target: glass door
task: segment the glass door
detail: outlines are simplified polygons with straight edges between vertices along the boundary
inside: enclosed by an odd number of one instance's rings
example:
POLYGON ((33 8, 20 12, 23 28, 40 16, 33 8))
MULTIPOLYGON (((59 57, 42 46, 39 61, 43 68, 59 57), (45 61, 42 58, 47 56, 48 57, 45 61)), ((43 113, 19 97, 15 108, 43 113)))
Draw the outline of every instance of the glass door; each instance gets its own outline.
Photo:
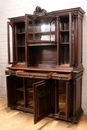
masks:
POLYGON ((72 14, 71 13, 70 11, 68 15, 60 16, 60 30, 59 28, 60 36, 59 44, 60 48, 60 59, 59 57, 60 61, 60 65, 63 66, 72 66, 74 61, 73 52, 74 54, 73 50, 74 52, 73 47, 74 49, 73 45, 74 47, 74 18, 72 14))
POLYGON ((20 62, 22 63, 25 62, 25 23, 23 22, 17 22, 11 23, 13 22, 9 22, 7 23, 8 27, 8 63, 10 64, 14 64, 20 62))
POLYGON ((13 27, 11 23, 12 22, 7 22, 7 26, 8 30, 7 29, 8 33, 8 63, 11 64, 14 62, 13 57, 14 59, 13 48, 13 27))

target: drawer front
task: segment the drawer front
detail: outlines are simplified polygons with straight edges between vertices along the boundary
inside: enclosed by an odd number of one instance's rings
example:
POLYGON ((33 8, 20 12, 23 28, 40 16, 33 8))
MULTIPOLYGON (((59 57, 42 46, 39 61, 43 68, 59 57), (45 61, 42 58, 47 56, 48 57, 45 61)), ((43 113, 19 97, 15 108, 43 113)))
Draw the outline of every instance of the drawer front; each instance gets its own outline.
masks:
POLYGON ((11 70, 7 70, 6 69, 5 74, 9 76, 12 75, 16 75, 16 71, 11 70))
POLYGON ((19 77, 33 78, 46 79, 50 79, 52 76, 52 72, 48 73, 42 73, 30 72, 20 71, 16 71, 16 76, 19 77))
POLYGON ((52 74, 52 79, 61 80, 68 80, 72 79, 72 74, 70 73, 66 74, 56 73, 56 72, 52 74))

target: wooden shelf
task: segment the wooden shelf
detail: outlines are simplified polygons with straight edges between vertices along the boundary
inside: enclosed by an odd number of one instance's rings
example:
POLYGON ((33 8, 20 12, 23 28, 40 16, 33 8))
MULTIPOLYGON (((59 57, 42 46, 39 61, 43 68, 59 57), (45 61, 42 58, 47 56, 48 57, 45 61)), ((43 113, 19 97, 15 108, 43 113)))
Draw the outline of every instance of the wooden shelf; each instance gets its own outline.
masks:
POLYGON ((61 44, 69 44, 69 42, 61 42, 61 44))
POLYGON ((33 88, 29 88, 26 90, 30 93, 33 93, 33 88))
POLYGON ((46 35, 50 34, 48 35, 53 34, 55 34, 55 31, 50 31, 52 32, 30 32, 27 34, 33 34, 34 33, 35 34, 46 35))
POLYGON ((16 89, 19 91, 24 91, 23 87, 19 88, 16 89))
POLYGON ((69 30, 60 30, 61 33, 69 33, 69 30))
POLYGON ((26 33, 24 32, 19 32, 16 34, 21 35, 22 34, 23 35, 26 33))
POLYGON ((53 41, 49 40, 51 41, 45 40, 29 40, 28 43, 51 43, 49 44, 55 43, 56 45, 56 41, 53 41))
POLYGON ((28 98, 28 106, 33 107, 34 105, 33 98, 28 98))
POLYGON ((16 47, 22 48, 20 47, 24 48, 26 46, 24 45, 19 45, 16 47))
POLYGON ((24 105, 24 100, 20 100, 16 103, 20 105, 24 105))
POLYGON ((52 42, 53 43, 49 42, 51 43, 42 43, 44 42, 40 43, 36 43, 32 42, 34 43, 29 43, 28 46, 58 46, 56 44, 52 42))

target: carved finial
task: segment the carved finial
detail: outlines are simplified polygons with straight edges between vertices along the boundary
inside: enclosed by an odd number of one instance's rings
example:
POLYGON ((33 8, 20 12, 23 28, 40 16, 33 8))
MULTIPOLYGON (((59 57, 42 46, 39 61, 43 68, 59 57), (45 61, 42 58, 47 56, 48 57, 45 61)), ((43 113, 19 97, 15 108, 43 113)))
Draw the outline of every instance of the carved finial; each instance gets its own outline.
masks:
POLYGON ((42 8, 38 6, 34 9, 36 10, 32 13, 35 15, 40 15, 38 16, 42 15, 45 15, 46 14, 46 10, 44 9, 40 9, 42 8))

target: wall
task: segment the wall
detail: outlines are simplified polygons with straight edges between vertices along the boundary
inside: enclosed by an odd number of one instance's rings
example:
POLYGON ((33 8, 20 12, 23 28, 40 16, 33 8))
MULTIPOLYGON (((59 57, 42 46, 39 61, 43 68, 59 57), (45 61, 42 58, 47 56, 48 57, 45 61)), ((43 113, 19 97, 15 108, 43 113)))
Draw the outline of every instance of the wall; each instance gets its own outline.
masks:
POLYGON ((55 0, 37 0, 12 0, 0 0, 0 97, 5 97, 6 99, 6 83, 5 70, 8 65, 7 60, 8 60, 7 55, 7 23, 8 19, 7 18, 19 16, 25 15, 26 13, 30 13, 32 14, 36 6, 39 6, 47 10, 48 12, 51 11, 63 9, 77 7, 82 7, 86 13, 85 14, 83 21, 83 64, 85 69, 83 77, 82 95, 82 106, 85 113, 87 114, 87 81, 86 83, 87 77, 87 56, 86 58, 87 52, 87 43, 86 45, 87 39, 87 25, 86 27, 87 21, 87 0, 55 0))

